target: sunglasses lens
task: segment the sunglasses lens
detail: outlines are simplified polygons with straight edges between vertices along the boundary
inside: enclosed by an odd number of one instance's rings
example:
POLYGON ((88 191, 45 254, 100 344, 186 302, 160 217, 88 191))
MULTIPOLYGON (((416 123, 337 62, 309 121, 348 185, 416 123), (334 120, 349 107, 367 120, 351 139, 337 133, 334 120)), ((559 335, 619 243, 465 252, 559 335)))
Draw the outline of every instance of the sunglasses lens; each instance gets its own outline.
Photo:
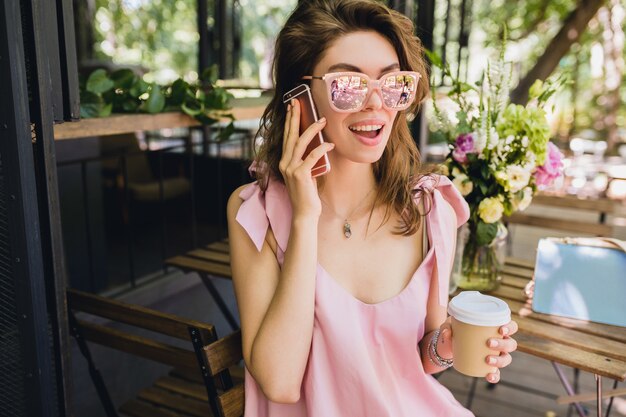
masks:
POLYGON ((391 74, 386 78, 384 79, 381 88, 383 99, 386 106, 391 109, 403 109, 409 106, 414 101, 417 84, 417 80, 415 76, 411 74, 391 74))
POLYGON ((330 84, 330 96, 333 104, 338 110, 351 111, 361 108, 368 92, 367 83, 366 79, 357 75, 350 75, 348 76, 340 76, 332 80, 330 84))

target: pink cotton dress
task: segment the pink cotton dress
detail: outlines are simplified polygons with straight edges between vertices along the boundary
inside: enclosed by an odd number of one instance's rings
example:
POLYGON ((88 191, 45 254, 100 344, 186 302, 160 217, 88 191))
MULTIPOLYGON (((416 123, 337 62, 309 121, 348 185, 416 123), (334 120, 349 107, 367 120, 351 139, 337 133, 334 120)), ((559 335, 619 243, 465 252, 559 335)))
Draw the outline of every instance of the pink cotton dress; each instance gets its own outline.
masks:
MULTIPOLYGON (((314 325, 310 352, 301 390, 300 400, 294 404, 279 404, 268 400, 247 370, 245 376, 245 417, 465 417, 474 415, 456 401, 450 392, 431 376, 425 373, 419 352, 418 343, 424 335, 427 300, 433 268, 437 265, 437 279, 440 305, 447 305, 449 279, 454 253, 454 239, 456 228, 467 221, 469 214, 468 205, 449 180, 442 176, 424 177, 419 185, 428 197, 425 201, 430 210, 426 218, 429 251, 405 288, 396 296, 375 304, 367 304, 357 299, 341 286, 318 263, 316 278, 314 325)), ((260 251, 269 226, 272 230, 278 243, 278 263, 282 265, 290 231, 291 215, 290 202, 285 185, 273 179, 264 194, 255 182, 243 189, 239 196, 244 200, 237 215, 237 220, 247 232, 260 251)))

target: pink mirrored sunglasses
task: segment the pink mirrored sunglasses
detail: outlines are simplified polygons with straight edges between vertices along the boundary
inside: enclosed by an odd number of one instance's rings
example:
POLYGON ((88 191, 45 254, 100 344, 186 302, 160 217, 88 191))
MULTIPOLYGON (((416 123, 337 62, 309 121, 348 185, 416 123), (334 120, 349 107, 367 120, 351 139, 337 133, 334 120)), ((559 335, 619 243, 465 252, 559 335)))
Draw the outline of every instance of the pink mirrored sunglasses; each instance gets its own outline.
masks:
POLYGON ((324 80, 327 86, 329 102, 334 111, 347 113, 360 111, 364 108, 371 93, 376 89, 380 89, 383 105, 386 109, 398 111, 407 109, 415 100, 417 86, 421 75, 412 71, 396 71, 385 74, 378 80, 373 80, 365 74, 357 72, 342 72, 328 73, 322 76, 303 76, 302 79, 317 80, 324 80))

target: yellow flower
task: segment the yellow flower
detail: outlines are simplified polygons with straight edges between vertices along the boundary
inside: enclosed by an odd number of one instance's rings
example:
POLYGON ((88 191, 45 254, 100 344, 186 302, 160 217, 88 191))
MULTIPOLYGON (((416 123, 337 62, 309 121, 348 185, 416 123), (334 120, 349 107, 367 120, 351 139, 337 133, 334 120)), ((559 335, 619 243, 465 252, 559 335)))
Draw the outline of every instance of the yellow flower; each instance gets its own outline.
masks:
POLYGON ((452 182, 459 192, 464 196, 465 196, 471 193, 473 189, 473 184, 471 180, 464 174, 460 174, 454 178, 452 182))
POLYGON ((488 198, 481 201, 478 207, 478 213, 481 219, 486 223, 493 223, 501 219, 502 215, 504 211, 504 207, 501 201, 496 197, 488 198))

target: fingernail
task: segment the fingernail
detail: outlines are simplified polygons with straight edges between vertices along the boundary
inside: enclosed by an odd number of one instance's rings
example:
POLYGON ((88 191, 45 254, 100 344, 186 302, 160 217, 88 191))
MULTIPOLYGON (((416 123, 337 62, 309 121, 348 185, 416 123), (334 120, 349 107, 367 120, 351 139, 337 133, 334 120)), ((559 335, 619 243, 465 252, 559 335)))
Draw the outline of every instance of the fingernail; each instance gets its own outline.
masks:
POLYGON ((503 336, 504 335, 508 335, 509 333, 509 328, 507 327, 503 327, 501 332, 503 336))
POLYGON ((489 381, 494 382, 496 381, 496 377, 493 375, 489 375, 489 381))
POLYGON ((327 118, 323 117, 321 118, 316 122, 321 124, 323 123, 327 120, 325 119, 327 118))
POLYGON ((489 357, 488 360, 488 364, 493 365, 495 365, 497 361, 494 357, 489 357))
POLYGON ((492 347, 497 347, 498 345, 498 341, 494 340, 496 339, 493 339, 489 340, 488 346, 494 348, 492 347))

